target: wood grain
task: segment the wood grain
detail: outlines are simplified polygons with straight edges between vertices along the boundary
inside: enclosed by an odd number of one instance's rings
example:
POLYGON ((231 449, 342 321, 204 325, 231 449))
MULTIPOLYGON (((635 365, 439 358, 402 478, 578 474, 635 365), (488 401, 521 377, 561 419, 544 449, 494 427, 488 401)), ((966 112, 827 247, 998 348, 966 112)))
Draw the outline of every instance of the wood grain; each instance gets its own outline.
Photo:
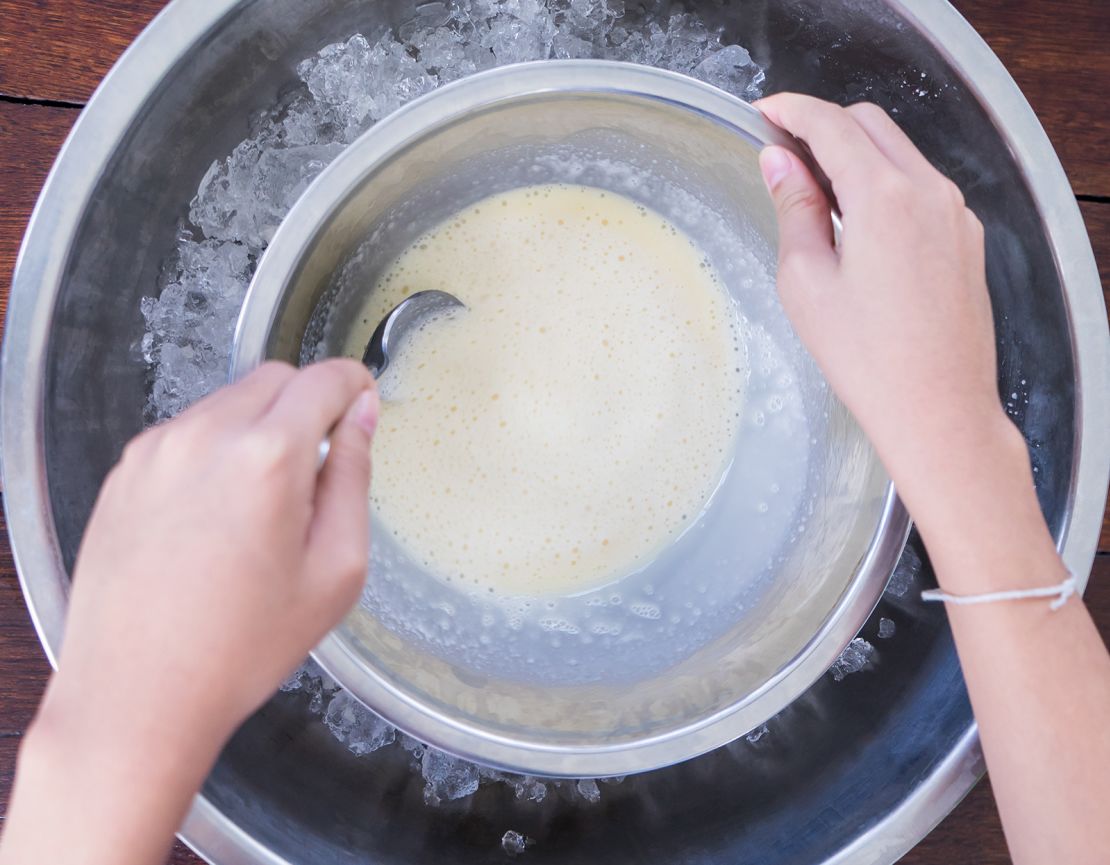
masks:
POLYGON ((19 736, 27 729, 40 699, 50 668, 39 642, 28 613, 15 571, 7 538, 7 530, 0 519, 4 541, 0 548, 0 741, 10 736, 19 736))
MULTIPOLYGON (((1110 203, 1081 201, 1079 205, 1091 243, 1103 288, 1104 298, 1110 308, 1110 203)), ((1110 158, 1110 152, 1106 155, 1110 158)))
MULTIPOLYGON (((1102 284, 1104 300, 1110 315, 1110 203, 1080 202, 1080 207, 1094 253, 1102 284)), ((1098 547, 1100 552, 1110 552, 1110 501, 1104 515, 1098 547)))
POLYGON ((165 0, 2 0, 0 8, 0 94, 13 97, 84 103, 120 55, 148 23, 167 4, 165 0))
POLYGON ((0 210, 0 315, 5 315, 13 270, 24 231, 41 188, 57 154, 78 114, 74 109, 44 107, 0 102, 0 188, 3 192, 3 206, 0 210))

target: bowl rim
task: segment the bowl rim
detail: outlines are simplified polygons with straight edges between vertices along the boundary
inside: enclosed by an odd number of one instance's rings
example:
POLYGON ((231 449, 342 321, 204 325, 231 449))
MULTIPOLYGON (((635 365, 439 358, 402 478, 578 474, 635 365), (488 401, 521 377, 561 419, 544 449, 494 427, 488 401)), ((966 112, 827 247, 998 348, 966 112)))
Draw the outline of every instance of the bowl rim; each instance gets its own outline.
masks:
MULTIPOLYGON (((711 85, 682 74, 633 63, 601 60, 543 60, 492 68, 434 89, 382 119, 342 151, 304 192, 282 222, 259 263, 241 309, 233 345, 228 379, 235 382, 261 364, 287 287, 335 215, 376 171, 424 137, 476 113, 516 102, 576 96, 632 98, 710 119, 758 150, 769 144, 783 145, 811 165, 810 158, 794 138, 770 122, 752 105, 711 85)), ((666 731, 613 744, 555 745, 534 737, 509 736, 457 718, 407 693, 377 670, 361 662, 337 627, 310 652, 314 660, 360 702, 411 736, 457 756, 511 772, 558 777, 602 777, 639 773, 690 759, 741 737, 790 704, 825 673, 867 620, 896 565, 910 532, 909 517, 887 478, 872 536, 846 587, 817 630, 799 651, 753 692, 739 695, 728 706, 666 731)), ((874 471, 886 474, 875 457, 874 471)))

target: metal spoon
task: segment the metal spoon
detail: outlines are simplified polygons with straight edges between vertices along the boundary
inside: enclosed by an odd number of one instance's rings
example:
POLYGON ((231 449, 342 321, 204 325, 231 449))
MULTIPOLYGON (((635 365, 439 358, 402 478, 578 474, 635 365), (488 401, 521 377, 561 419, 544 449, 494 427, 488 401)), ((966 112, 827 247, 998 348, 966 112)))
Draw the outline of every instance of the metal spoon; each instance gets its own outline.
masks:
POLYGON ((465 309, 465 305, 450 293, 434 290, 416 292, 404 300, 385 316, 372 335, 363 357, 363 361, 375 378, 379 378, 389 365, 391 353, 398 351, 405 335, 421 326, 433 317, 459 309, 465 309))
MULTIPOLYGON (((390 363, 391 357, 399 351, 406 336, 436 316, 467 308, 462 302, 449 293, 436 290, 427 290, 412 294, 391 310, 378 325, 371 337, 362 359, 376 380, 380 378, 390 363)), ((320 443, 318 454, 318 467, 322 467, 330 451, 330 436, 320 443)))

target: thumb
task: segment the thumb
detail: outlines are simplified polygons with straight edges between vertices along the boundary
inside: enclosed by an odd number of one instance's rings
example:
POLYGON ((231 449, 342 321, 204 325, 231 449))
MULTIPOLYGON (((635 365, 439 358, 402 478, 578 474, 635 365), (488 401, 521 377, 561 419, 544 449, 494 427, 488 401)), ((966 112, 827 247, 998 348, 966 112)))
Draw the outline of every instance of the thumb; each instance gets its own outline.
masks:
POLYGON ((376 389, 368 389, 359 394, 331 433, 328 456, 318 478, 314 514, 308 542, 312 570, 353 602, 365 576, 369 547, 369 491, 371 471, 370 447, 378 421, 379 401, 376 389))
POLYGON ((819 265, 835 263, 833 229, 829 202, 808 169, 793 153, 780 146, 767 146, 761 152, 759 158, 761 171, 775 206, 779 228, 779 253, 780 271, 784 262, 792 261, 798 264, 819 265))

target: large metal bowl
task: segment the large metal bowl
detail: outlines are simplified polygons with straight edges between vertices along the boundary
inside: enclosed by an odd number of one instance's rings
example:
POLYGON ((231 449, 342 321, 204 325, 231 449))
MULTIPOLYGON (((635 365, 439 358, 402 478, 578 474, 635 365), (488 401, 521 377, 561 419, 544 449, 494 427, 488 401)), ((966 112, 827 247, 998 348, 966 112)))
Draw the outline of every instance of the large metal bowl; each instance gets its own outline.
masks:
POLYGON ((274 358, 291 362, 341 354, 349 344, 353 313, 388 265, 417 236, 489 194, 539 183, 576 181, 633 197, 685 230, 713 263, 734 304, 776 346, 777 372, 752 364, 745 417, 783 397, 774 380, 790 370, 789 418, 743 425, 730 466, 703 515, 651 563, 609 586, 503 612, 504 601, 447 585, 415 565, 386 531, 374 531, 371 572, 361 605, 314 650, 313 657, 358 699, 410 734, 460 756, 517 772, 573 777, 625 775, 683 761, 734 740, 786 707, 828 669, 863 625, 893 572, 908 533, 908 520, 873 449, 795 339, 768 283, 753 288, 748 267, 726 267, 751 249, 761 271, 773 274, 777 246, 774 207, 759 175, 758 152, 765 143, 797 146, 742 100, 686 76, 644 66, 600 60, 558 60, 507 66, 473 75, 429 93, 375 125, 332 163, 291 209, 259 264, 241 312, 232 355, 233 379, 274 358), (794 490, 773 519, 755 509, 768 477, 794 490), (593 632, 598 620, 621 623, 619 638, 593 632), (651 604, 651 619, 635 614, 639 604, 651 604), (564 625, 559 632, 544 629, 553 616, 564 625))
MULTIPOLYGON (((510 827, 537 839, 526 855, 534 862, 891 863, 916 842, 966 793, 982 771, 975 729, 942 609, 921 607, 914 590, 932 581, 920 543, 913 537, 877 613, 898 623, 894 639, 875 642, 876 618, 862 632, 880 648, 874 668, 836 683, 826 676, 778 717, 757 748, 724 748, 689 762, 629 779, 597 806, 553 800, 527 808, 498 788, 484 788, 466 808, 427 810, 407 765, 357 760, 310 717, 302 696, 278 696, 250 720, 226 748, 182 830, 204 856, 225 865, 278 865, 291 862, 499 862, 501 834, 510 827)), ((109 76, 74 129, 36 209, 14 280, 3 358, 3 462, 6 508, 22 584, 46 651, 53 659, 60 646, 71 562, 101 479, 142 422, 148 375, 132 350, 144 330, 138 300, 153 289, 186 207, 207 167, 247 136, 250 119, 295 79, 294 65, 317 48, 361 30, 370 37, 412 13, 412 3, 357 0, 176 0, 142 36, 109 76)), ((844 101, 868 97, 889 109, 930 158, 959 183, 986 226, 988 272, 998 331, 1001 388, 1031 447, 1040 501, 1069 569, 1087 575, 1096 543, 1110 466, 1106 318, 1093 257, 1063 171, 1034 115, 1001 64, 952 8, 936 0, 753 0, 722 5, 706 0, 699 9, 710 22, 719 21, 768 69, 768 90, 797 89, 844 101)))

